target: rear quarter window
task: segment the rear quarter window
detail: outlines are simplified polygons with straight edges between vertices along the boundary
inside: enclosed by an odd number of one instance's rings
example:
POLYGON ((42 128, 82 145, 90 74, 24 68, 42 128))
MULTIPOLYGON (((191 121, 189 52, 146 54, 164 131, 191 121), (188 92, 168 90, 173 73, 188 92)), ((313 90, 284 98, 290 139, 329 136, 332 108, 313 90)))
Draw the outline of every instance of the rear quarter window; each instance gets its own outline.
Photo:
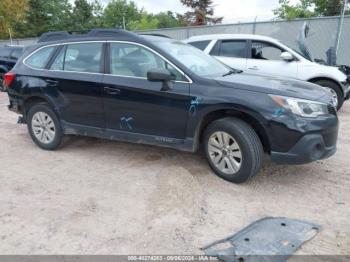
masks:
POLYGON ((32 54, 27 58, 25 59, 24 63, 29 66, 36 69, 44 69, 46 66, 48 62, 56 47, 45 47, 41 49, 40 49, 32 54))

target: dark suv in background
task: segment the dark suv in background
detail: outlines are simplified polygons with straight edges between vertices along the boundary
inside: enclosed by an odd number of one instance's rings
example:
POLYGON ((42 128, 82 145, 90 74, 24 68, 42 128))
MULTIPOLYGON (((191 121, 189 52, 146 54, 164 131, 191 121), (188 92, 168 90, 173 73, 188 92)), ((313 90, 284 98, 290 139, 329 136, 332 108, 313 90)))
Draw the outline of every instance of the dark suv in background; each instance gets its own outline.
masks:
POLYGON ((22 54, 24 48, 25 47, 21 46, 5 45, 7 46, 0 46, 0 90, 4 90, 3 89, 2 83, 4 74, 8 72, 13 68, 21 54, 22 54))
POLYGON ((194 47, 175 40, 157 36, 140 36, 123 30, 93 30, 85 35, 72 35, 63 32, 45 34, 36 45, 27 48, 24 54, 12 71, 6 74, 4 82, 10 101, 9 109, 22 115, 33 141, 40 147, 47 150, 57 149, 61 144, 63 135, 83 135, 163 146, 194 152, 202 145, 210 166, 217 175, 229 181, 239 183, 257 174, 261 166, 264 152, 268 153, 274 162, 284 164, 301 164, 329 157, 335 153, 338 131, 338 120, 331 93, 323 87, 302 81, 247 74, 230 68, 194 47))

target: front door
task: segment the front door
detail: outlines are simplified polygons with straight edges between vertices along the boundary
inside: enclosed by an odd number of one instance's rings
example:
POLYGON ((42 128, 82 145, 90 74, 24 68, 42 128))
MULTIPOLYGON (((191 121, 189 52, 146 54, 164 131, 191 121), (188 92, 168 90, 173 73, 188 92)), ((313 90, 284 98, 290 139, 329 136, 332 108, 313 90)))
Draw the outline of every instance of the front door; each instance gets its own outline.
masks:
POLYGON ((109 47, 109 60, 108 67, 109 74, 105 75, 103 80, 104 90, 104 106, 106 114, 106 121, 108 129, 168 138, 184 139, 185 135, 190 104, 189 84, 187 79, 175 68, 153 51, 143 46, 137 44, 113 42, 109 47), (160 68, 167 69, 176 76, 177 81, 172 83, 172 89, 169 91, 161 91, 162 83, 153 82, 147 81, 147 72, 151 69, 160 68))

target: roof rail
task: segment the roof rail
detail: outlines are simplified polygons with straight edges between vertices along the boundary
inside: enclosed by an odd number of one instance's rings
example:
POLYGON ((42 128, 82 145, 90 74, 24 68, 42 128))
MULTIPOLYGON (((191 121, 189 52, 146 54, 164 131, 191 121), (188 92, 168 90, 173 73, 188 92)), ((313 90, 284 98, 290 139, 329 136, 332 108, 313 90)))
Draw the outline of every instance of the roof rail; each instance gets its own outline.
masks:
POLYGON ((131 32, 121 29, 92 29, 88 34, 88 36, 97 37, 107 37, 124 36, 135 36, 135 34, 131 32))
POLYGON ((62 40, 71 38, 84 37, 106 37, 129 36, 137 36, 137 35, 131 32, 120 29, 94 29, 90 30, 76 31, 66 32, 68 31, 49 32, 45 33, 39 38, 38 43, 45 42, 62 40), (83 32, 88 32, 84 34, 80 34, 83 32))
POLYGON ((167 38, 172 39, 172 38, 168 36, 163 34, 151 33, 142 33, 138 35, 145 36, 154 36, 167 38))
POLYGON ((63 39, 67 39, 71 37, 71 33, 70 35, 67 31, 58 31, 56 32, 49 32, 42 34, 38 41, 38 43, 45 42, 55 41, 63 39))

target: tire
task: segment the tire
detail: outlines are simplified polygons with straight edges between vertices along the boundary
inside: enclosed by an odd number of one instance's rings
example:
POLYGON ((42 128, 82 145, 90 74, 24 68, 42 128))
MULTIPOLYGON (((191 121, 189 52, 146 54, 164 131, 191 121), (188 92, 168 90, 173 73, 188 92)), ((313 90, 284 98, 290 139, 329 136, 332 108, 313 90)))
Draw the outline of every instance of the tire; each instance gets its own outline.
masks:
POLYGON ((314 82, 314 83, 327 88, 331 89, 331 91, 335 91, 334 92, 337 96, 338 103, 337 108, 338 111, 342 106, 344 102, 344 97, 342 92, 339 86, 335 83, 329 80, 321 80, 314 82))
POLYGON ((45 150, 53 150, 58 149, 62 142, 63 134, 61 126, 57 116, 56 115, 47 103, 40 103, 32 106, 29 110, 27 117, 27 125, 29 133, 33 141, 41 148, 45 150))
MULTIPOLYGON (((210 124, 205 131, 204 135, 205 153, 210 166, 216 175, 227 181, 235 183, 243 183, 258 173, 261 167, 263 156, 263 149, 261 141, 255 131, 245 122, 237 118, 231 117, 221 119, 217 120, 210 124), (220 145, 219 137, 222 133, 229 135, 228 140, 229 149, 224 149, 227 151, 222 151, 221 156, 217 146, 220 145), (220 164, 224 164, 225 170, 219 168, 220 164), (235 164, 235 169, 233 174, 232 172, 232 168, 235 164), (222 158, 221 160, 215 162, 215 160, 219 159, 222 158), (239 169, 237 166, 238 163, 239 169)), ((225 139, 223 136, 221 139, 225 139)))

